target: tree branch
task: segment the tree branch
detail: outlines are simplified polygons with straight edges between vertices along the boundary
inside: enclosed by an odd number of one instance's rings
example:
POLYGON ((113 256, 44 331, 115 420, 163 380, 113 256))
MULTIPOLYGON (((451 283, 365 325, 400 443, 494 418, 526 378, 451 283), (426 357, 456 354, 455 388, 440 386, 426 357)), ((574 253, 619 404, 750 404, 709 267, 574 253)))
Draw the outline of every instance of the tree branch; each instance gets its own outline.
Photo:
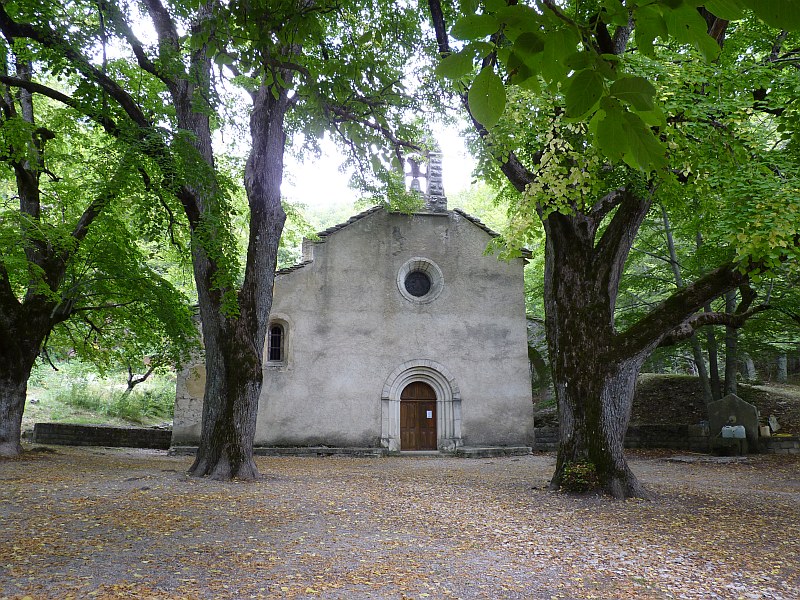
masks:
POLYGON ((83 54, 67 43, 59 33, 48 27, 38 27, 28 24, 15 22, 7 13, 4 6, 0 2, 0 28, 7 38, 25 38, 33 40, 45 47, 62 53, 70 62, 79 71, 88 79, 95 82, 112 97, 133 122, 146 129, 152 125, 133 99, 119 84, 93 65, 83 54))
MULTIPOLYGON (((534 179, 534 175, 522 164, 514 153, 510 151, 506 161, 500 164, 500 168, 509 181, 518 191, 523 192, 534 179)), ((440 0, 428 0, 429 8, 436 37, 440 56, 444 58, 452 53, 449 43, 449 38, 440 0)), ((483 125, 474 118, 470 109, 467 91, 457 93, 462 104, 466 110, 477 132, 486 145, 491 147, 491 143, 487 139, 489 132, 483 125)))
POLYGON ((705 312, 694 315, 685 321, 666 335, 658 346, 663 347, 674 345, 681 341, 689 338, 701 327, 712 325, 723 325, 737 329, 743 326, 748 319, 754 315, 764 311, 768 310, 772 307, 767 304, 763 304, 742 312, 731 313, 711 312, 705 312))
POLYGON ((566 15, 560 9, 553 0, 543 0, 542 4, 548 8, 557 17, 568 24, 572 26, 577 28, 576 23, 566 15))
POLYGON ((151 61, 144 51, 144 46, 138 39, 124 17, 115 0, 106 0, 102 6, 108 10, 108 15, 114 27, 118 29, 133 51, 139 65, 144 70, 155 76, 170 88, 175 87, 175 81, 169 77, 151 61))
POLYGON ((129 363, 127 367, 128 372, 127 387, 126 393, 128 393, 137 385, 146 381, 149 377, 154 371, 156 367, 155 361, 148 368, 144 375, 139 376, 135 376, 129 363))
POLYGON ((26 89, 30 92, 42 95, 48 97, 74 109, 88 117, 103 127, 106 132, 115 137, 121 136, 121 131, 115 121, 91 107, 85 106, 73 98, 59 91, 44 85, 31 81, 6 75, 0 75, 0 82, 8 86, 26 89))
MULTIPOLYGON (((617 290, 623 273, 626 260, 640 227, 650 208, 654 192, 653 188, 648 198, 644 199, 639 198, 624 188, 620 193, 621 199, 614 215, 596 245, 593 261, 593 267, 603 274, 604 288, 613 294, 617 290)), ((600 224, 600 219, 592 218, 592 226, 596 229, 600 224)))
POLYGON ((398 139, 390 129, 359 115, 355 114, 344 107, 330 104, 323 104, 323 110, 337 117, 331 120, 337 123, 348 121, 360 123, 366 127, 378 132, 384 137, 396 148, 404 147, 416 151, 420 151, 421 147, 409 141, 398 139))
POLYGON ((623 201, 625 193, 625 187, 620 187, 610 192, 604 196, 597 202, 594 204, 589 212, 589 216, 596 220, 598 223, 602 221, 602 219, 623 201))
POLYGON ((786 30, 782 30, 777 37, 772 47, 769 57, 769 61, 774 62, 778 60, 781 52, 782 48, 784 42, 788 36, 789 32, 786 30))
POLYGON ((733 262, 721 266, 692 283, 677 291, 627 330, 617 336, 615 344, 619 349, 620 355, 627 356, 654 348, 659 345, 669 332, 681 327, 695 312, 716 297, 748 281, 748 276, 733 262))
POLYGON ((140 300, 131 300, 126 302, 105 304, 93 306, 85 306, 73 308, 70 309, 70 314, 74 314, 83 312, 87 312, 119 308, 136 304, 140 300))
POLYGON ((145 0, 148 13, 155 27, 159 39, 160 45, 168 48, 175 55, 179 55, 180 51, 180 39, 177 30, 170 14, 160 0, 145 0))
POLYGON ((16 308, 20 306, 19 300, 14 293, 10 283, 9 275, 4 261, 0 257, 0 301, 4 304, 11 304, 16 308))

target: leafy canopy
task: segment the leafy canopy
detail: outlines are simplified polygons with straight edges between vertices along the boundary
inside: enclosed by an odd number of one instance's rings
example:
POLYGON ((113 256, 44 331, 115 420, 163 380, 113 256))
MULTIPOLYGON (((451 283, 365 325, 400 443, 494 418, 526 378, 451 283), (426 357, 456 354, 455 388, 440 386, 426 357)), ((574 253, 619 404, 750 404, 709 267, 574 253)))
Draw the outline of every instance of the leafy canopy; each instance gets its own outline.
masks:
POLYGON ((800 12, 791 0, 719 0, 708 2, 677 0, 610 0, 577 3, 546 0, 508 5, 504 0, 461 0, 462 16, 455 21, 450 32, 452 37, 462 41, 460 48, 443 58, 436 70, 439 76, 469 87, 469 101, 474 118, 488 129, 494 128, 509 105, 509 85, 539 94, 542 90, 559 95, 566 119, 590 123, 591 141, 604 157, 613 161, 623 161, 633 168, 645 171, 661 171, 667 167, 666 146, 658 134, 666 126, 663 106, 658 100, 653 79, 631 72, 624 53, 628 28, 634 27, 633 45, 637 55, 656 59, 657 44, 670 44, 686 57, 695 52, 708 62, 718 60, 720 52, 718 41, 709 34, 708 24, 698 7, 723 20, 742 20, 751 12, 770 26, 786 30, 800 29, 800 12))

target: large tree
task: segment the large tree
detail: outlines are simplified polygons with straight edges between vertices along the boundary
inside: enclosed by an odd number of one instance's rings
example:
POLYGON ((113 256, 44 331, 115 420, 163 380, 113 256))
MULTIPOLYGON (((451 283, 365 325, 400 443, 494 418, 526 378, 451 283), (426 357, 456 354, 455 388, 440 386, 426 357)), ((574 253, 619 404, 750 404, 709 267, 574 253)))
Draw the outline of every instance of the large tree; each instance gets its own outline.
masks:
MULTIPOLYGON (((166 355, 177 361, 187 352, 195 336, 185 297, 154 269, 143 246, 135 242, 132 207, 146 195, 130 150, 106 139, 91 126, 78 122, 79 114, 48 101, 37 101, 29 90, 0 84, 0 249, 0 456, 12 456, 21 452, 20 435, 28 378, 38 357, 53 348, 78 352, 85 357, 106 360, 112 355, 136 360, 142 349, 158 339, 166 355)), ((24 47, 8 36, 0 45, 0 77, 32 83, 33 64, 24 47)))
POLYGON ((148 157, 161 187, 179 201, 191 229, 193 269, 200 309, 207 373, 200 446, 190 473, 201 477, 250 479, 258 475, 252 448, 262 377, 262 353, 269 316, 278 245, 285 217, 280 192, 288 133, 305 131, 310 142, 327 129, 346 138, 354 161, 380 169, 396 157, 417 128, 400 120, 402 110, 416 105, 404 86, 415 41, 420 38, 416 10, 369 0, 340 1, 272 0, 76 1, 63 6, 35 0, 2 4, 0 28, 8 38, 27 40, 37 59, 59 73, 76 72, 80 82, 67 95, 16 77, 5 84, 62 100, 104 126, 107 132, 148 157), (249 239, 245 262, 240 268, 230 230, 228 182, 219 173, 213 135, 226 121, 226 107, 246 103, 250 126, 240 127, 250 145, 243 178, 249 209, 249 239), (128 49, 134 60, 115 67, 98 64, 95 49, 108 40, 128 49), (155 42, 144 42, 142 20, 154 30, 155 42), (390 146, 394 152, 376 151, 376 146, 390 146))
POLYGON ((797 28, 798 14, 787 3, 717 2, 621 2, 462 2, 460 16, 439 0, 428 0, 442 60, 437 71, 452 82, 497 169, 516 191, 516 230, 520 238, 540 225, 545 235, 544 303, 548 343, 560 418, 560 443, 552 487, 566 483, 575 466, 595 472, 598 488, 616 497, 648 496, 625 461, 623 447, 637 375, 646 357, 663 342, 688 337, 700 326, 715 323, 737 326, 747 313, 697 312, 719 295, 748 284, 749 278, 798 253, 797 169, 771 155, 785 151, 785 144, 761 144, 751 136, 756 114, 775 129, 774 119, 793 119, 792 78, 783 76, 782 67, 795 62, 797 37, 767 27, 745 14, 744 4, 752 5, 770 22, 797 28), (619 326, 616 308, 625 265, 638 230, 663 190, 689 182, 703 182, 707 192, 737 197, 739 210, 705 216, 728 234, 723 260, 694 280, 683 285, 640 318, 619 326), (715 141, 721 161, 707 161, 694 147, 715 141), (704 65, 702 77, 683 78, 682 69, 696 63, 704 65), (762 153, 757 169, 745 161, 762 153), (726 40, 746 37, 750 46, 726 40), (670 101, 675 94, 682 97, 680 105, 670 101), (780 15, 781 3, 790 14, 780 15))

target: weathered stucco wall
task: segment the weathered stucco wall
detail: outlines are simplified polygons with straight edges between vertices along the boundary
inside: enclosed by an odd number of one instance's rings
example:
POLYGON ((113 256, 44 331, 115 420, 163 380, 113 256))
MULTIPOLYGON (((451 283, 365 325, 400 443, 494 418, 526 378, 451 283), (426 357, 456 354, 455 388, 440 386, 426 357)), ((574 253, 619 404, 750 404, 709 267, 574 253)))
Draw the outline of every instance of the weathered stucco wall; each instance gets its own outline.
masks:
MULTIPOLYGON (((522 259, 507 263, 483 254, 491 235, 459 213, 403 215, 377 210, 328 235, 323 242, 310 245, 313 262, 276 278, 272 318, 282 323, 286 331, 285 363, 266 365, 255 440, 257 445, 387 446, 399 450, 399 440, 392 440, 397 430, 399 386, 411 379, 429 380, 437 391, 440 447, 448 449, 458 445, 528 445, 532 442, 533 422, 525 321, 522 259), (417 256, 433 262, 441 273, 441 291, 433 301, 422 303, 407 298, 398 287, 397 275, 405 263, 417 256)), ((176 414, 176 438, 186 444, 196 429, 176 414)), ((179 389, 188 397, 188 384, 179 389)))

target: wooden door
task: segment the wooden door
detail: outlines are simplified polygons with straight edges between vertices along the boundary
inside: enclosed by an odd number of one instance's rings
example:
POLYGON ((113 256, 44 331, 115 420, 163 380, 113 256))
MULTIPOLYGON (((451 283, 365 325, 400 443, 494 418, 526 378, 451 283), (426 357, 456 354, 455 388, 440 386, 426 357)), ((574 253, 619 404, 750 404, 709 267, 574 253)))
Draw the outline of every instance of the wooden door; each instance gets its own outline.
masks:
POLYGON ((401 392, 400 415, 400 432, 401 450, 437 450, 437 430, 436 397, 435 392, 431 386, 423 382, 412 382, 401 392))

